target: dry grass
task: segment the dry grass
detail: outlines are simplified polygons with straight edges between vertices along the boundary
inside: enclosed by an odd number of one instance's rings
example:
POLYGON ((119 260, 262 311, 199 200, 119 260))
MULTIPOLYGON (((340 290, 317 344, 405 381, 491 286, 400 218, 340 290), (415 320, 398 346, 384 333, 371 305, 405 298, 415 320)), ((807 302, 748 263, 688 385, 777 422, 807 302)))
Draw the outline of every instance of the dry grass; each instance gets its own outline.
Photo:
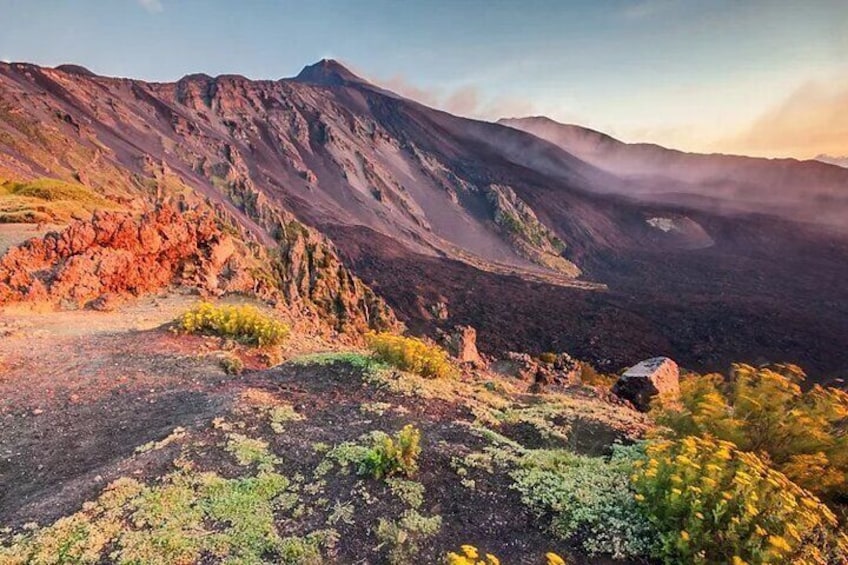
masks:
POLYGON ((25 223, 58 222, 63 223, 75 218, 87 218, 94 210, 104 208, 114 208, 112 204, 82 184, 46 178, 22 182, 4 180, 0 179, 0 223, 25 223))

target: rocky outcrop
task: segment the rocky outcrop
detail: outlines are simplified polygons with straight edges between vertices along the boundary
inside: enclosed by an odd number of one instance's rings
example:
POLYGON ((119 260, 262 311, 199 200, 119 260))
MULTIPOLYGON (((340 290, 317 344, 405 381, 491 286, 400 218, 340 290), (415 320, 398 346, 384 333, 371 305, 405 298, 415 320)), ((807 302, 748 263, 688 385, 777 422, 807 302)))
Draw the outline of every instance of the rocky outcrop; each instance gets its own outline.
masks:
POLYGON ((9 250, 0 260, 0 304, 18 301, 37 301, 62 302, 82 306, 91 302, 93 307, 102 308, 115 303, 117 297, 152 292, 172 284, 195 287, 208 294, 242 292, 271 297, 274 288, 250 273, 247 261, 233 237, 222 232, 211 214, 193 210, 182 212, 171 206, 163 206, 139 217, 120 212, 97 212, 91 221, 78 221, 60 232, 53 232, 9 250))
POLYGON ((476 346, 477 332, 472 326, 458 326, 449 332, 442 332, 439 340, 446 349, 450 355, 456 359, 461 363, 469 364, 474 367, 485 367, 486 363, 479 353, 476 346))
POLYGON ((579 378, 580 370, 580 364, 566 353, 552 355, 543 359, 532 357, 528 354, 524 353, 508 352, 505 357, 493 363, 492 369, 496 372, 530 382, 538 386, 557 385, 564 386, 576 384, 579 378))
POLYGON ((76 222, 61 232, 54 232, 11 249, 0 260, 0 305, 18 301, 41 301, 106 310, 114 308, 123 298, 156 291, 170 285, 193 287, 205 294, 245 293, 272 302, 288 304, 293 314, 329 324, 337 332, 393 329, 399 325, 390 308, 344 266, 329 241, 322 235, 294 221, 279 227, 279 248, 244 244, 249 236, 231 225, 224 231, 213 212, 196 209, 181 211, 169 204, 137 217, 129 213, 97 212, 91 221, 76 222))
POLYGON ((486 191, 486 197, 492 208, 493 220, 500 230, 522 256, 536 263, 571 277, 577 277, 582 273, 577 266, 563 257, 562 254, 566 247, 565 243, 540 221, 534 211, 508 186, 491 184, 486 191))
POLYGON ((628 401, 636 408, 641 411, 648 411, 653 398, 660 395, 666 398, 674 399, 679 396, 679 369, 677 363, 668 357, 656 357, 641 362, 628 369, 619 379, 612 388, 612 392, 621 398, 628 401))
POLYGON ((345 266, 329 240, 319 233, 295 221, 291 221, 280 228, 280 257, 277 263, 277 272, 283 293, 289 303, 311 305, 329 319, 337 331, 344 332, 374 330, 381 331, 398 328, 399 324, 394 314, 387 304, 345 266))

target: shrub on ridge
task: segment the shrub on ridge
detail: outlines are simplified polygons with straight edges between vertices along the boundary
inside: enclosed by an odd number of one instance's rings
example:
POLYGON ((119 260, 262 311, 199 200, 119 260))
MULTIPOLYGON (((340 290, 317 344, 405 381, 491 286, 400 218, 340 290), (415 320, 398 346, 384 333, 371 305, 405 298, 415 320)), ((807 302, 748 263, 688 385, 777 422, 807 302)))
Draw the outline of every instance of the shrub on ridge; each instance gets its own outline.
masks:
POLYGON ((278 345, 283 342, 289 333, 289 327, 253 306, 247 305, 225 305, 219 306, 204 302, 181 315, 176 321, 177 329, 186 333, 196 333, 231 338, 246 344, 260 347, 278 345))

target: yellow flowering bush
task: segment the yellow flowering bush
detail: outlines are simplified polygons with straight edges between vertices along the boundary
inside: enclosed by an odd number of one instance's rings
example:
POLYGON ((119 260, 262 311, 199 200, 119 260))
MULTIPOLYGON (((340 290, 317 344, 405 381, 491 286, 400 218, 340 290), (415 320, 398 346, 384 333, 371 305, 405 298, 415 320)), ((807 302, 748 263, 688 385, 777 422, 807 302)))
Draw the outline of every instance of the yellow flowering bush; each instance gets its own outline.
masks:
POLYGON ((730 442, 707 438, 688 437, 683 439, 650 442, 645 447, 645 459, 635 462, 631 482, 638 503, 659 534, 660 541, 654 555, 668 563, 709 563, 762 564, 773 563, 816 564, 843 563, 848 557, 848 537, 839 531, 836 516, 812 494, 793 483, 783 474, 772 469, 756 455, 740 451, 730 442))
MULTIPOLYGON (((500 565, 500 561, 494 554, 487 553, 482 556, 475 546, 465 544, 460 547, 460 552, 449 552, 446 556, 445 561, 446 565, 500 565)), ((545 565, 566 565, 565 560, 557 554, 552 552, 545 553, 545 565)))
POLYGON ((500 561, 496 556, 487 553, 482 557, 475 546, 465 544, 460 547, 460 553, 449 552, 446 557, 446 565, 500 565, 500 561))
POLYGON ((657 422, 671 429, 675 437, 708 435, 734 443, 741 451, 756 452, 796 483, 822 496, 848 496, 848 399, 848 393, 834 388, 815 386, 805 391, 799 386, 805 377, 803 371, 795 365, 779 365, 761 368, 735 364, 728 380, 719 375, 695 376, 681 379, 681 397, 679 402, 659 401, 653 408, 652 413, 657 422))
POLYGON ((246 344, 263 347, 277 345, 283 342, 289 333, 289 327, 253 306, 247 305, 226 305, 218 306, 204 302, 181 315, 176 321, 177 329, 186 333, 197 333, 231 338, 246 344))
POLYGON ((557 554, 552 552, 548 552, 545 556, 546 561, 546 565, 566 565, 565 560, 557 554))
POLYGON ((377 359, 394 366, 402 370, 411 372, 424 377, 439 378, 447 378, 456 376, 458 372, 456 368, 445 351, 437 346, 431 345, 419 339, 400 336, 392 333, 386 332, 382 333, 369 333, 366 337, 367 344, 377 359))

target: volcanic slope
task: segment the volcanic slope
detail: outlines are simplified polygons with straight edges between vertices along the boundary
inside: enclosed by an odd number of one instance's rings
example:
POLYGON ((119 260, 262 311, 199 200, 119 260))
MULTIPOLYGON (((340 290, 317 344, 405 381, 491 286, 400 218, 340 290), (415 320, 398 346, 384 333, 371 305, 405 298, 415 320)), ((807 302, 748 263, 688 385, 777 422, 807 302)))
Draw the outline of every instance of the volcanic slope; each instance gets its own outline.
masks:
POLYGON ((77 182, 114 204, 135 210, 164 198, 203 200, 230 213, 258 242, 272 245, 282 224, 274 219, 284 210, 287 225, 295 219, 330 236, 357 273, 382 294, 408 324, 426 331, 463 322, 477 326, 489 347, 574 350, 606 366, 623 365, 640 356, 667 353, 696 368, 721 368, 730 360, 782 359, 804 364, 814 376, 848 368, 848 291, 840 283, 848 272, 848 247, 842 236, 771 214, 725 213, 689 202, 635 201, 632 179, 581 159, 550 142, 511 127, 456 117, 405 99, 361 79, 333 60, 310 65, 295 79, 254 81, 238 76, 189 75, 172 84, 100 77, 73 65, 49 69, 27 64, 0 64, 0 177, 18 182, 47 177, 77 182), (442 302, 444 315, 432 314, 442 302))

